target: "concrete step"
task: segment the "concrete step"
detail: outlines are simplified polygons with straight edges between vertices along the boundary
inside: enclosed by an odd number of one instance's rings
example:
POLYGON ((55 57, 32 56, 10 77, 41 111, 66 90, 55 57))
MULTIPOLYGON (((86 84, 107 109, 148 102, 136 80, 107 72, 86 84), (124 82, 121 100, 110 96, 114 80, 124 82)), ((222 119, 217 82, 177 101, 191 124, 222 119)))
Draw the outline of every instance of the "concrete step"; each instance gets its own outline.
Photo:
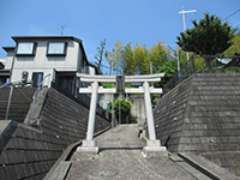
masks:
POLYGON ((138 137, 139 132, 139 128, 138 125, 134 124, 128 124, 126 125, 118 125, 118 126, 113 128, 100 136, 96 138, 96 142, 97 146, 101 149, 126 149, 142 149, 145 143, 138 137))

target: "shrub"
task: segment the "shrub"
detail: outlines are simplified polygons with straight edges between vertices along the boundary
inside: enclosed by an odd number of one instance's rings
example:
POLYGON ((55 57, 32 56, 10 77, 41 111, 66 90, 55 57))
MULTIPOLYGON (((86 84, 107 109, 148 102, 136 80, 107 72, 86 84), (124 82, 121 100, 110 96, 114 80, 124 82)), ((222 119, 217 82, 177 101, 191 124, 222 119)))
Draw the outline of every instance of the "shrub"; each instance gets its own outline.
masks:
POLYGON ((130 118, 130 112, 132 105, 132 103, 128 100, 121 98, 119 98, 117 99, 112 102, 108 104, 108 107, 109 111, 112 111, 113 106, 114 108, 114 112, 117 119, 118 121, 120 116, 121 120, 121 123, 127 123, 130 118))

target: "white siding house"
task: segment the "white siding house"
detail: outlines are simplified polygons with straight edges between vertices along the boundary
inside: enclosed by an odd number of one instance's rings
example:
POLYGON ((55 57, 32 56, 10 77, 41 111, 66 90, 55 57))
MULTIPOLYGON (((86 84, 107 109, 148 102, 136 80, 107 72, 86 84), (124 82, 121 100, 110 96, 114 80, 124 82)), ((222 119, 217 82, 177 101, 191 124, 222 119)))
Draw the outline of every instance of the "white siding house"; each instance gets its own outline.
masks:
POLYGON ((57 78, 61 78, 57 80, 63 87, 68 86, 67 82, 76 80, 76 72, 95 74, 95 70, 94 66, 89 63, 84 50, 83 45, 81 40, 71 36, 15 36, 11 38, 16 42, 16 47, 2 47, 7 52, 7 56, 3 58, 4 69, 0 70, 0 79, 1 77, 1 71, 6 73, 6 70, 10 72, 12 65, 13 58, 14 60, 12 75, 12 82, 17 82, 21 81, 25 73, 29 82, 37 81, 37 83, 41 83, 41 85, 50 87, 52 83, 57 78))

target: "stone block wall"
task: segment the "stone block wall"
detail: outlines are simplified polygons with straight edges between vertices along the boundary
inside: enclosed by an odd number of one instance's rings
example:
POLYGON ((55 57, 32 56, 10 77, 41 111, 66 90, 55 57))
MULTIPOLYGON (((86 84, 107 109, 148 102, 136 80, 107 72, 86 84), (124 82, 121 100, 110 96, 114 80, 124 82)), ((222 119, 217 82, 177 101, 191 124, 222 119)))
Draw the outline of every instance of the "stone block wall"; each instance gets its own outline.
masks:
MULTIPOLYGON (((23 124, 17 123, 14 121, 9 121, 8 130, 10 133, 6 131, 0 135, 8 139, 5 146, 1 148, 0 161, 0 179, 8 180, 29 179, 42 179, 54 163, 59 156, 60 156, 65 145, 65 143, 61 141, 61 139, 51 137, 42 133, 42 132, 23 124)), ((5 141, 2 138, 0 142, 5 141)), ((5 123, 2 120, 0 123, 5 123)))
MULTIPOLYGON (((81 139, 85 138, 87 125, 88 113, 88 109, 65 96, 53 89, 48 89, 46 95, 44 96, 43 106, 38 106, 42 108, 39 114, 37 125, 34 121, 33 128, 28 118, 27 124, 22 123, 18 123, 15 121, 0 121, 0 179, 9 180, 21 179, 38 180, 42 179, 67 146, 81 139)), ((109 127, 109 122, 101 117, 96 116, 96 131, 109 127)), ((31 111, 32 104, 30 108, 31 111)))
MULTIPOLYGON (((9 117, 8 119, 14 120, 19 122, 23 122, 27 113, 29 109, 29 107, 32 101, 32 97, 34 92, 34 89, 30 87, 17 87, 19 88, 14 88, 13 93, 11 107, 10 105, 9 117)), ((10 88, 4 88, 0 89, 0 120, 5 119, 5 117, 7 106, 8 99, 10 88)))
POLYGON ((161 139, 163 144, 167 144, 169 150, 173 152, 193 152, 206 158, 240 176, 240 74, 196 74, 178 85, 161 99, 155 111, 155 118, 157 137, 161 139))
POLYGON ((190 88, 188 86, 190 85, 191 79, 191 78, 188 79, 184 81, 171 91, 166 94, 163 98, 162 97, 154 110, 154 115, 156 130, 157 137, 161 139, 161 141, 162 145, 166 146, 169 150, 174 152, 178 150, 179 142, 180 142, 180 138, 182 135, 182 129, 184 125, 184 121, 187 104, 187 100, 190 92, 190 88))

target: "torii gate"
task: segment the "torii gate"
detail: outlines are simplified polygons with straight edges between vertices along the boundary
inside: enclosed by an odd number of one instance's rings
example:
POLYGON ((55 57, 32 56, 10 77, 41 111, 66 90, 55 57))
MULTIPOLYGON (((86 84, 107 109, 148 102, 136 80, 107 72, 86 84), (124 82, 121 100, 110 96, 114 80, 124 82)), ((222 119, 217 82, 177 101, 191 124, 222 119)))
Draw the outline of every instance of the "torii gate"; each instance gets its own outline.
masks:
MULTIPOLYGON (((88 122, 87 135, 85 140, 83 140, 82 145, 78 147, 78 151, 95 152, 97 153, 100 149, 97 147, 93 138, 94 137, 95 121, 97 101, 97 94, 114 94, 117 92, 116 88, 104 88, 101 86, 99 86, 99 83, 116 83, 116 76, 92 75, 83 74, 77 73, 77 77, 79 77, 81 82, 86 82, 91 83, 91 86, 78 89, 80 93, 89 94, 91 93, 91 98, 89 116, 88 122)), ((151 93, 161 94, 163 89, 159 88, 150 87, 148 82, 160 82, 164 74, 162 73, 160 74, 146 75, 128 76, 124 76, 126 83, 143 83, 143 87, 133 88, 125 88, 125 92, 128 94, 135 94, 144 93, 144 97, 147 121, 149 140, 147 140, 147 144, 144 148, 145 151, 162 151, 166 152, 166 148, 160 145, 160 140, 156 140, 156 135, 153 116, 151 98, 151 93)))

